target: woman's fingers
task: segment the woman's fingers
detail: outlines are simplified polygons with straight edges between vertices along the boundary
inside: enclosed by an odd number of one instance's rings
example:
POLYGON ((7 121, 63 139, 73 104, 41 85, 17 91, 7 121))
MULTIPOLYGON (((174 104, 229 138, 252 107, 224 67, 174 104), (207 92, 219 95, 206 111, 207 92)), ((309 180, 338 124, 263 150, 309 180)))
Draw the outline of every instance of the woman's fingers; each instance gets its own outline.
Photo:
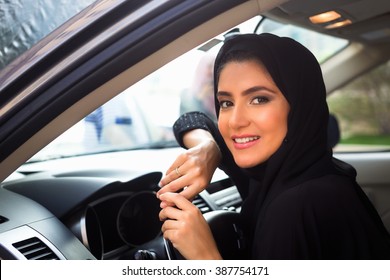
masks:
POLYGON ((162 203, 165 203, 174 206, 167 206, 160 211, 159 215, 159 219, 164 222, 161 229, 164 234, 164 238, 171 239, 170 235, 167 231, 171 231, 171 234, 176 233, 177 235, 177 230, 184 226, 185 227, 186 222, 182 223, 188 218, 187 211, 191 211, 191 208, 195 207, 191 202, 181 195, 176 193, 168 193, 161 195, 162 203))
MULTIPOLYGON (((165 176, 161 179, 160 184, 161 189, 157 193, 158 197, 163 194, 169 192, 178 192, 190 201, 198 194, 206 188, 212 177, 219 163, 221 156, 219 149, 215 142, 211 140, 206 140, 201 142, 197 145, 185 151, 177 157, 173 164, 168 169, 165 176)), ((168 202, 166 205, 170 205, 168 202)))
POLYGON ((180 210, 176 208, 173 206, 167 206, 160 211, 159 216, 160 221, 173 220, 178 220, 180 217, 180 210))
POLYGON ((175 192, 180 191, 186 187, 192 186, 193 187, 199 187, 201 190, 196 189, 197 193, 198 193, 205 188, 211 177, 215 169, 207 172, 205 172, 206 167, 206 163, 199 160, 193 156, 194 157, 189 158, 179 166, 177 166, 168 170, 165 176, 161 179, 160 184, 161 189, 158 194, 161 194, 167 192, 175 192))
POLYGON ((177 193, 165 193, 160 196, 162 202, 172 204, 175 206, 173 207, 169 206, 162 209, 159 215, 160 220, 164 221, 161 229, 165 238, 171 241, 174 247, 187 259, 221 259, 220 255, 211 231, 200 210, 183 196, 177 193))
POLYGON ((173 169, 171 168, 167 171, 167 175, 160 180, 160 185, 161 189, 157 192, 158 198, 161 194, 169 192, 179 192, 187 198, 187 199, 192 200, 201 190, 199 186, 199 181, 204 179, 200 178, 199 167, 194 164, 192 160, 187 160, 187 161, 173 169))
POLYGON ((187 162, 187 155, 184 151, 184 153, 180 154, 168 169, 166 172, 165 176, 161 179, 160 184, 162 186, 164 186, 175 180, 179 178, 185 174, 184 170, 182 166, 184 164, 187 162))
MULTIPOLYGON (((165 193, 161 195, 160 195, 159 199, 163 202, 167 203, 169 205, 173 205, 177 208, 181 210, 185 210, 189 209, 194 206, 192 203, 183 196, 181 194, 175 193, 165 193)), ((171 211, 173 210, 168 210, 171 211)))
POLYGON ((165 238, 171 239, 166 235, 168 230, 176 233, 174 234, 180 234, 177 232, 181 232, 189 230, 189 224, 191 224, 190 220, 193 219, 195 212, 199 210, 189 201, 183 196, 177 193, 166 193, 160 196, 162 203, 170 204, 174 206, 168 206, 162 209, 159 214, 159 219, 164 222, 161 229, 164 234, 165 238))

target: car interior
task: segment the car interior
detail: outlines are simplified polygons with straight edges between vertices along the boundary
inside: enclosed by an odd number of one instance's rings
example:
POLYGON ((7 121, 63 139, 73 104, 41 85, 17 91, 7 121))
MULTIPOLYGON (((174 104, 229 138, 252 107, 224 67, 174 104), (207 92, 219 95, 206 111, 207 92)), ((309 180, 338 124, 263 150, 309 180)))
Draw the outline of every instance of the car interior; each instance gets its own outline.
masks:
MULTIPOLYGON (((390 114, 390 2, 386 0, 279 0, 189 1, 96 1, 49 34, 0 72, 0 222, 0 259, 111 259, 181 259, 180 254, 161 236, 161 223, 158 218, 160 208, 156 193, 160 179, 182 149, 177 144, 172 134, 172 124, 180 114, 179 104, 185 81, 191 84, 197 63, 205 53, 215 53, 229 32, 269 32, 286 36, 296 36, 304 42, 314 41, 315 33, 324 36, 312 46, 317 49, 329 98, 330 112, 335 116, 332 137, 334 157, 352 165, 357 171, 357 180, 372 202, 390 233, 390 129, 387 125, 390 114), (349 85, 369 73, 374 76, 379 66, 385 77, 372 85, 381 85, 378 105, 373 106, 374 113, 367 115, 350 101, 345 101, 350 105, 339 108, 341 93, 350 90, 349 85), (378 144, 367 145, 342 142, 359 127, 376 135, 382 126, 387 140, 378 144), (98 120, 101 110, 115 113, 115 126, 105 129, 98 120), (363 122, 375 114, 382 114, 383 126, 363 122), (122 136, 122 127, 132 126, 130 135, 112 139, 113 134, 122 136), (93 131, 94 138, 80 137, 87 131, 93 131), (122 104, 130 104, 121 112, 122 104), (348 112, 359 114, 345 117, 348 112), (101 140, 102 146, 92 146, 101 140), (286 27, 293 27, 294 34, 286 27), (65 154, 73 149, 74 154, 65 154)), ((207 218, 224 258, 235 259, 240 255, 240 233, 223 228, 222 223, 234 223, 242 202, 234 183, 221 170, 217 170, 209 186, 192 201, 207 218)))

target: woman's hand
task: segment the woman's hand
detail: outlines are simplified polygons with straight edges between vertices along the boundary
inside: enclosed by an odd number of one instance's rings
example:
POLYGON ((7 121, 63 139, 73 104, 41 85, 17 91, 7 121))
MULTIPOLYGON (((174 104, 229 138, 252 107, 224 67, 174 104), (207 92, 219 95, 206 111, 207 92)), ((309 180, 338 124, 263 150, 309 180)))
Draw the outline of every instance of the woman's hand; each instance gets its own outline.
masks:
POLYGON ((164 222, 162 226, 162 231, 165 238, 171 241, 172 245, 179 251, 184 258, 189 259, 221 259, 221 256, 218 250, 211 231, 207 223, 199 209, 183 196, 177 193, 165 193, 160 196, 163 208, 160 212, 159 216, 160 220, 164 222))
POLYGON ((160 182, 161 189, 157 194, 158 197, 164 193, 169 192, 178 192, 190 201, 198 194, 207 187, 221 159, 221 153, 215 141, 209 132, 201 129, 197 129, 187 132, 184 136, 183 140, 185 145, 188 149, 178 156, 172 165, 168 169, 165 176, 160 182))

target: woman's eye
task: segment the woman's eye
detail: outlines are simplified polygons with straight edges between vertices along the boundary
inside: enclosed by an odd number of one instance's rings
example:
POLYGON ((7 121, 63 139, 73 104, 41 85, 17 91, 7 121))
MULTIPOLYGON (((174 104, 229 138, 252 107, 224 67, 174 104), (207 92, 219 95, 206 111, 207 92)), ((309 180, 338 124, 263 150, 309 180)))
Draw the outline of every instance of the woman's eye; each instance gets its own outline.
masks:
POLYGON ((267 97, 256 97, 252 99, 251 103, 254 104, 263 104, 269 102, 269 98, 267 97))
POLYGON ((226 108, 230 106, 232 106, 232 102, 228 101, 220 101, 219 104, 220 108, 226 108))

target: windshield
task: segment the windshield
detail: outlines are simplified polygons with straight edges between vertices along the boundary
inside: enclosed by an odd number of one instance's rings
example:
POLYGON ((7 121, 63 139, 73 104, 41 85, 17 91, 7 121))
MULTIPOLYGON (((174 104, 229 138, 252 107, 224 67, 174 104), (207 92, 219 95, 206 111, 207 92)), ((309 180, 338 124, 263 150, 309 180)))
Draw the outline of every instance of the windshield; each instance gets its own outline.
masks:
MULTIPOLYGON (((126 90, 122 93, 93 112, 70 129, 33 157, 30 161, 41 161, 49 159, 95 153, 140 149, 145 148, 160 148, 177 146, 172 130, 172 125, 181 114, 191 111, 202 111, 215 120, 213 93, 213 79, 212 75, 214 59, 224 40, 224 33, 179 57, 140 81, 126 90)), ((319 59, 334 53, 347 44, 344 40, 335 39, 327 36, 311 36, 309 41, 305 36, 305 45, 317 55, 319 59), (327 42, 327 49, 318 43, 319 40, 327 42), (334 39, 339 44, 332 44, 334 39)), ((262 28, 268 31, 278 33, 282 30, 285 36, 297 37, 300 31, 280 25, 274 25, 271 31, 268 24, 256 30, 261 17, 256 17, 230 30, 235 32, 246 33, 260 32, 262 28)))

